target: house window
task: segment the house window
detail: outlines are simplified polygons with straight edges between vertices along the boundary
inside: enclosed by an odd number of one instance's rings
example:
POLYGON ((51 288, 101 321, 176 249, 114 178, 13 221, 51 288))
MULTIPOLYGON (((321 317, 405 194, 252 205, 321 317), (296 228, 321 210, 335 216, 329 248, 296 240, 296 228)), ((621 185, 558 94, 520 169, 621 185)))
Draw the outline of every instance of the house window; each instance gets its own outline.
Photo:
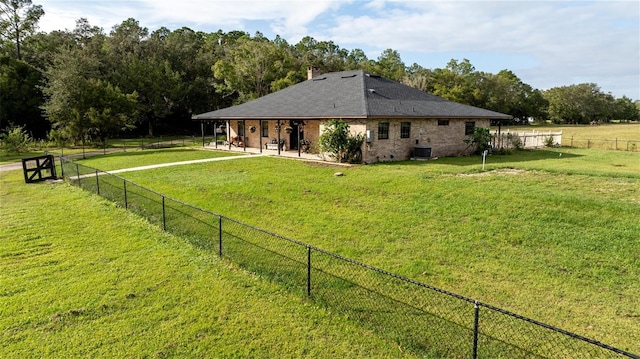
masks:
POLYGON ((465 122, 465 135, 473 135, 475 127, 475 122, 473 121, 467 121, 469 122, 465 122))
POLYGON ((449 120, 438 120, 438 126, 449 126, 449 120))
POLYGON ((378 139, 380 140, 385 139, 389 139, 389 123, 387 122, 380 122, 378 126, 378 139))
POLYGON ((238 136, 243 136, 245 135, 244 130, 245 130, 243 121, 238 121, 238 131, 237 129, 238 136))
POLYGON ((262 121, 261 124, 261 136, 264 137, 269 137, 269 134, 268 121, 262 121))
POLYGON ((409 122, 401 122, 400 134, 400 138, 410 138, 411 123, 409 122))

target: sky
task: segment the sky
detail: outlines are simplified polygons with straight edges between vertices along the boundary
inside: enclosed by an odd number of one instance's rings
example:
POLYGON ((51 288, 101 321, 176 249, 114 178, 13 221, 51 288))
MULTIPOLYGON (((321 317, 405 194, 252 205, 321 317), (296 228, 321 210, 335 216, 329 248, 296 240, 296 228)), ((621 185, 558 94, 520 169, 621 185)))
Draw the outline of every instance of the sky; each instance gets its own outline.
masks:
POLYGON ((107 34, 116 25, 129 18, 134 18, 151 32, 163 26, 173 30, 183 27, 205 32, 241 30, 253 35, 258 31, 271 40, 277 35, 296 45, 305 35, 320 41, 332 41, 341 48, 349 50, 358 48, 364 50, 369 59, 377 59, 385 49, 397 50, 407 67, 415 63, 426 68, 444 68, 450 59, 468 59, 478 71, 496 73, 504 69, 511 70, 524 82, 540 90, 582 83, 596 83, 603 91, 617 97, 625 96, 640 101, 640 0, 551 1, 547 0, 528 1, 514 0, 488 1, 420 0, 404 1, 382 0, 267 0, 261 1, 233 0, 33 0, 34 4, 42 5, 45 12, 39 23, 40 31, 73 30, 77 19, 86 17, 92 26, 100 26, 107 34))

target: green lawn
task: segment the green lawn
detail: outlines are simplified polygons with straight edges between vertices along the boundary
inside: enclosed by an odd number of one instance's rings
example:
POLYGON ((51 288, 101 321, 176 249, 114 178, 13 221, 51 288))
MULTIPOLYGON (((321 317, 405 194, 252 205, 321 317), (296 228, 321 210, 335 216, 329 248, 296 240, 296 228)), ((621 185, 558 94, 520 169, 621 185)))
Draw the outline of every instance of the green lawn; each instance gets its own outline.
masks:
POLYGON ((448 158, 424 162, 402 162, 348 168, 267 157, 168 168, 123 174, 126 178, 177 199, 429 284, 435 285, 604 342, 632 352, 640 352, 640 282, 640 177, 640 153, 563 148, 545 151, 526 151, 507 156, 490 156, 484 173, 478 157, 448 158), (344 172, 344 177, 333 176, 336 171, 344 172))
POLYGON ((0 172, 0 358, 120 357, 321 358, 325 357, 348 358, 376 357, 383 358, 413 357, 396 344, 384 341, 376 335, 304 300, 265 280, 219 260, 210 253, 195 249, 180 238, 173 237, 113 204, 67 184, 24 184, 21 171, 0 172))
POLYGON ((10 153, 0 150, 0 164, 19 162, 22 158, 38 156, 42 155, 45 151, 57 156, 62 155, 66 156, 71 155, 80 154, 84 152, 91 153, 128 151, 130 152, 145 149, 149 150, 158 147, 178 147, 189 148, 198 147, 202 145, 201 139, 196 137, 174 136, 167 136, 163 137, 152 137, 121 139, 108 139, 105 147, 98 145, 87 144, 84 150, 79 146, 66 147, 62 148, 56 146, 52 142, 38 141, 32 143, 28 152, 18 153, 10 153))
POLYGON ((134 167, 144 166, 156 164, 174 162, 224 157, 241 155, 237 153, 217 151, 212 151, 188 148, 176 148, 174 149, 140 150, 132 152, 122 152, 105 155, 93 156, 83 160, 78 160, 78 163, 106 171, 134 167))

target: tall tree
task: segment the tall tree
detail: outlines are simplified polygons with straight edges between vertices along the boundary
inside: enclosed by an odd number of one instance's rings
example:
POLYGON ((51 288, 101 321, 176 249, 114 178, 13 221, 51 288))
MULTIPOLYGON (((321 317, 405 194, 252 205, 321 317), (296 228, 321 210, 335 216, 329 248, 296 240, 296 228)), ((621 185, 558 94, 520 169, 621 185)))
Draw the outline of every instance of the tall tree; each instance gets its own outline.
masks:
POLYGON ((640 108, 635 104, 640 104, 640 101, 633 102, 630 98, 624 96, 615 100, 615 119, 626 122, 632 121, 636 121, 640 120, 640 108))
POLYGON ((54 129, 62 131, 70 135, 74 139, 84 141, 90 136, 104 141, 108 136, 112 136, 123 129, 132 127, 136 118, 136 93, 125 94, 118 87, 113 85, 106 80, 101 67, 101 57, 91 52, 89 48, 74 47, 62 49, 54 58, 53 65, 45 74, 48 80, 46 86, 42 89, 49 98, 43 107, 54 129))
POLYGON ((444 69, 435 69, 433 72, 433 93, 449 100, 473 106, 479 106, 482 100, 478 86, 479 74, 467 58, 460 62, 452 58, 448 63, 444 69))
POLYGON ((137 93, 140 113, 139 124, 147 128, 148 135, 153 136, 157 126, 162 125, 167 117, 171 115, 177 102, 176 94, 181 87, 180 74, 173 71, 170 64, 165 55, 164 43, 168 34, 163 28, 157 32, 155 37, 151 39, 147 28, 141 26, 137 20, 129 18, 113 28, 106 40, 106 54, 110 82, 125 93, 137 93))
POLYGON ((478 85, 479 92, 477 92, 476 98, 478 106, 495 111, 513 115, 515 122, 526 123, 531 119, 539 121, 546 119, 546 110, 548 105, 538 90, 534 90, 530 85, 523 83, 511 70, 502 70, 498 74, 484 73, 480 73, 480 79, 478 85))
POLYGON ((395 81, 400 81, 406 76, 406 67, 398 51, 391 49, 386 49, 377 59, 377 61, 369 61, 365 67, 366 70, 373 73, 395 81))
POLYGON ((49 33, 39 32, 25 39, 24 46, 21 51, 23 58, 25 62, 43 72, 52 65, 54 56, 60 49, 73 47, 77 46, 72 32, 68 31, 53 31, 49 33))
POLYGON ((24 62, 8 56, 0 56, 0 131, 12 124, 22 127, 30 134, 32 138, 45 138, 50 126, 41 114, 40 107, 43 102, 43 97, 39 87, 42 80, 42 74, 37 70, 24 62))
POLYGON ((308 66, 314 66, 318 67, 324 72, 332 72, 341 71, 346 69, 345 64, 349 53, 346 49, 342 49, 332 41, 316 41, 313 37, 307 36, 302 39, 294 46, 295 54, 300 68, 303 72, 308 66))
POLYGON ((585 83, 575 85, 556 87, 546 90, 543 94, 545 98, 549 103, 549 114, 552 120, 556 123, 581 124, 586 124, 595 121, 606 121, 608 115, 609 109, 607 105, 608 100, 595 83, 585 83))
POLYGON ((214 64, 213 69, 214 77, 225 82, 217 85, 218 91, 225 94, 238 93, 238 102, 243 102, 266 95, 274 90, 274 82, 287 76, 291 69, 287 68, 286 63, 293 63, 286 58, 291 55, 286 53, 283 48, 265 38, 260 33, 253 38, 245 37, 238 39, 236 43, 225 49, 225 57, 214 64))
POLYGON ((357 48, 350 51, 345 61, 345 70, 352 70, 363 69, 366 64, 368 63, 368 59, 365 53, 362 49, 357 48))
POLYGON ((33 34, 37 29, 39 19, 44 15, 44 11, 41 5, 32 5, 32 0, 0 0, 0 36, 4 41, 12 43, 15 47, 15 55, 18 60, 22 59, 21 47, 24 39, 33 34))
POLYGON ((416 63, 408 67, 404 78, 402 82, 407 85, 421 90, 430 93, 434 93, 434 83, 435 85, 433 70, 424 68, 416 63))

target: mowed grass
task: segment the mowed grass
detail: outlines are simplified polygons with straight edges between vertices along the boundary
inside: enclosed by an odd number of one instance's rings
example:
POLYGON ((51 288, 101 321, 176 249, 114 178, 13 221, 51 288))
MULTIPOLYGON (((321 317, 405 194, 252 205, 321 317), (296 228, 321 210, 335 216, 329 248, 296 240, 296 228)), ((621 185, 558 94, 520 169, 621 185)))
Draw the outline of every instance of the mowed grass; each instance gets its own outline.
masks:
MULTIPOLYGON (((5 151, 0 150, 0 165, 4 164, 13 163, 20 163, 21 159, 25 158, 41 156, 45 154, 45 152, 57 156, 62 153, 60 148, 49 148, 51 149, 35 150, 31 150, 27 152, 17 153, 8 153, 5 151)), ((82 149, 64 149, 64 155, 78 154, 82 154, 82 149)), ((99 149, 86 149, 86 152, 93 151, 102 151, 99 149)))
POLYGON ((0 172, 0 358, 126 357, 276 358, 367 357, 412 357, 411 353, 403 352, 396 344, 383 341, 376 335, 311 304, 260 278, 219 260, 213 254, 195 249, 181 239, 170 236, 136 216, 96 196, 65 184, 24 184, 21 171, 0 172))
POLYGON ((139 150, 131 152, 122 152, 111 154, 94 156, 81 160, 77 160, 78 163, 105 171, 144 166, 165 163, 214 158, 233 156, 238 156, 238 153, 218 151, 212 151, 189 148, 177 148, 173 149, 139 150))
POLYGON ((167 137, 153 137, 120 139, 108 139, 105 147, 93 144, 86 144, 84 150, 79 146, 61 148, 56 146, 50 142, 45 142, 42 146, 38 143, 33 144, 29 151, 20 153, 8 153, 0 148, 0 164, 20 162, 22 158, 41 156, 46 152, 56 156, 65 155, 65 156, 86 153, 93 153, 121 151, 134 151, 141 150, 145 148, 152 149, 155 147, 173 147, 182 146, 182 148, 197 148, 203 144, 200 138, 179 136, 169 136, 167 137))
POLYGON ((640 185, 640 153, 565 148, 550 150, 517 152, 507 156, 490 156, 483 172, 479 157, 447 158, 424 162, 403 162, 344 168, 325 164, 266 157, 174 167, 122 174, 126 178, 177 199, 324 249, 536 319, 636 353, 640 352, 640 185), (344 176, 333 176, 339 170, 344 176))

